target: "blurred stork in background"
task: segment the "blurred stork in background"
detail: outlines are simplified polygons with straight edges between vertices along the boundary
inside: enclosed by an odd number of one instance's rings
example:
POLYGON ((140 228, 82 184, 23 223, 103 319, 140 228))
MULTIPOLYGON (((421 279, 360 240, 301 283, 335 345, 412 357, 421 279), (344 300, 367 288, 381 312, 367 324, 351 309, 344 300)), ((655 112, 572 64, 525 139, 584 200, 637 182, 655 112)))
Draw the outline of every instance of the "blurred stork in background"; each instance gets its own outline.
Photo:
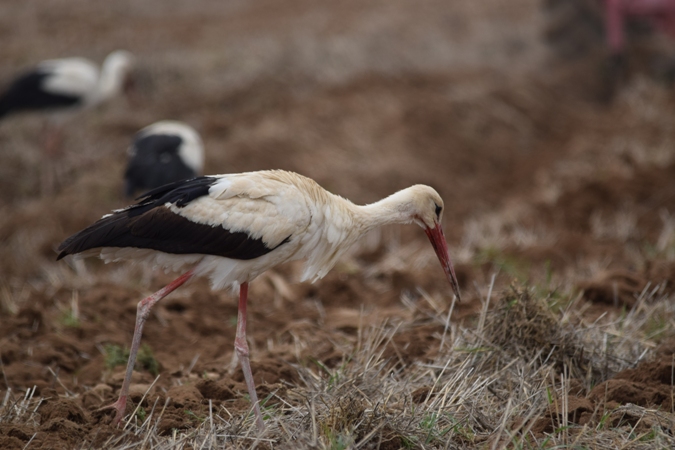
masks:
MULTIPOLYGON (((117 50, 107 56, 100 70, 96 64, 87 59, 79 57, 46 60, 15 78, 0 96, 0 120, 9 115, 24 112, 37 112, 45 115, 43 145, 46 156, 54 161, 61 153, 62 127, 67 120, 78 113, 105 102, 114 97, 130 86, 130 74, 133 64, 133 56, 126 50, 117 50)), ((55 167, 43 166, 42 185, 43 190, 52 190, 54 183, 55 167)))
POLYGON ((125 175, 125 193, 126 197, 132 197, 137 190, 146 191, 170 183, 195 177, 203 173, 204 159, 204 153, 202 141, 196 130, 187 124, 176 121, 160 121, 146 127, 139 131, 135 136, 133 142, 128 151, 129 157, 125 175))
POLYGON ((46 60, 17 77, 0 97, 0 118, 12 114, 27 111, 34 111, 48 114, 48 131, 45 141, 45 149, 48 155, 53 156, 58 150, 60 135, 60 127, 66 119, 79 112, 104 102, 119 94, 128 84, 128 77, 133 64, 133 57, 128 51, 118 50, 108 55, 103 64, 101 70, 92 61, 80 57, 46 60))

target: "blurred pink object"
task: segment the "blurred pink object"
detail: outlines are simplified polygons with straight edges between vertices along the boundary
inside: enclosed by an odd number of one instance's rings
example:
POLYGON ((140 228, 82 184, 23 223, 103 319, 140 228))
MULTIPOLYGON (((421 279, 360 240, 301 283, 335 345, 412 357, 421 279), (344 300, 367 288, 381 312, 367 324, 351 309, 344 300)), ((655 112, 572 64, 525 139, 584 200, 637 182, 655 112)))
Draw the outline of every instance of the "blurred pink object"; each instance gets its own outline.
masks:
POLYGON ((657 28, 675 38, 675 0, 605 0, 607 37, 607 42, 612 53, 617 54, 622 52, 624 45, 624 24, 626 19, 630 17, 638 17, 647 19, 657 28))

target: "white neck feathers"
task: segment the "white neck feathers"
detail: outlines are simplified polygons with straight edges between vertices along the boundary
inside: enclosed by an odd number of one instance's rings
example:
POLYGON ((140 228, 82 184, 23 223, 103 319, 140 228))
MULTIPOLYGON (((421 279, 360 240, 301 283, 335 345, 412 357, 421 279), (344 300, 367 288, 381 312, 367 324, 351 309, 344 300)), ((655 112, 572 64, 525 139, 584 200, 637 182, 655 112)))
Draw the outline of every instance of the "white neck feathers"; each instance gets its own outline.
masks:
POLYGON ((312 189, 306 191, 314 200, 316 217, 323 224, 316 229, 314 245, 315 251, 309 254, 302 280, 315 280, 323 277, 334 265, 342 254, 365 234, 369 231, 383 225, 399 223, 409 223, 414 220, 406 212, 406 200, 408 196, 405 191, 398 192, 384 199, 369 205, 356 205, 350 201, 339 196, 327 192, 312 182, 312 189), (315 248, 322 248, 318 252, 315 248))
POLYGON ((367 231, 377 227, 389 224, 408 224, 413 222, 413 209, 411 199, 410 188, 406 188, 374 203, 362 206, 354 205, 367 231))
POLYGON ((112 53, 107 57, 103 63, 97 88, 97 94, 94 103, 98 103, 106 101, 121 92, 125 78, 131 67, 132 59, 131 54, 123 50, 119 50, 112 53))

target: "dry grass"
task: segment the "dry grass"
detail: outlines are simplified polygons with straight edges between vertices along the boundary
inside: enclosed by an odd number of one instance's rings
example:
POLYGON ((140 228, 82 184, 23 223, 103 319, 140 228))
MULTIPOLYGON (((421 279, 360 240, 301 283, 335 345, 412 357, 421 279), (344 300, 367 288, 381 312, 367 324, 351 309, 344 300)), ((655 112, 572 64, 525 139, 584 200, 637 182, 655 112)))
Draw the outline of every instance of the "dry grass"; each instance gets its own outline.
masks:
MULTIPOLYGON (((675 446, 675 439, 670 431, 674 415, 629 404, 598 415, 598 419, 583 426, 565 421, 571 386, 580 380, 589 388, 648 357, 655 346, 651 321, 654 317, 672 318, 675 312, 671 297, 661 297, 658 289, 646 290, 633 309, 617 320, 599 320, 589 324, 583 322, 583 310, 572 303, 565 307, 524 287, 510 287, 495 299, 488 298, 477 321, 465 327, 447 322, 448 313, 423 316, 412 323, 388 322, 359 330, 357 342, 342 364, 330 369, 319 363, 297 368, 301 382, 282 396, 272 393, 265 401, 266 431, 258 435, 251 416, 232 415, 225 407, 215 408, 210 403, 208 416, 197 418, 199 426, 162 435, 158 429, 165 405, 159 404, 128 419, 124 432, 109 438, 101 447, 110 449, 267 448, 493 448, 663 448, 675 446), (433 360, 406 364, 391 350, 394 337, 431 324, 442 330, 434 338, 438 349, 433 360), (564 412, 552 423, 552 432, 533 432, 533 426, 551 407, 564 412)), ((0 409, 0 424, 37 424, 37 409, 42 401, 29 391, 21 398, 7 393, 0 409)), ((88 442, 79 448, 89 448, 88 442)))

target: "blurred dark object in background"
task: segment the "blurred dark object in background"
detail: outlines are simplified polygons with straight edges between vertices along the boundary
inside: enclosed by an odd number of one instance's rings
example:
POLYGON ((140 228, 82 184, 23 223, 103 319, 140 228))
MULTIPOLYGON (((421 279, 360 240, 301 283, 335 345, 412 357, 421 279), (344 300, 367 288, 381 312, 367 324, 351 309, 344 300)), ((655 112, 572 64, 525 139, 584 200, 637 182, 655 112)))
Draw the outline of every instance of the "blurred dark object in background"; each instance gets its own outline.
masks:
POLYGON ((592 95, 603 102, 611 100, 620 86, 637 74, 645 74, 668 85, 675 80, 675 0, 544 0, 543 5, 546 17, 544 36, 555 58, 563 64, 578 64, 582 71, 578 76, 598 79, 592 95))

